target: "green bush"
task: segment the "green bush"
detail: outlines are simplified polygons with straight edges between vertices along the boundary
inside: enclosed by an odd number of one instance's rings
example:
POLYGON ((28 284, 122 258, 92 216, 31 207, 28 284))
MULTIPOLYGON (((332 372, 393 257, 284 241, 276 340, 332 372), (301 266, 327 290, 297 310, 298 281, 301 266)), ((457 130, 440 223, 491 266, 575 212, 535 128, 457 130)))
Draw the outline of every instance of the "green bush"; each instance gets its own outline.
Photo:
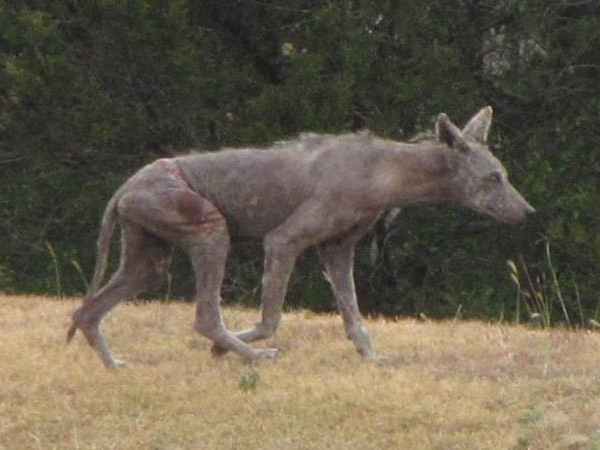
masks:
MULTIPOLYGON (((312 0, 287 0, 279 3, 170 0, 46 2, 37 4, 0 0, 0 290, 14 292, 82 293, 93 266, 96 235, 105 204, 119 184, 142 165, 158 157, 175 155, 191 147, 209 151, 225 146, 263 145, 304 131, 343 132, 367 127, 384 136, 401 140, 432 127, 434 116, 443 111, 460 124, 486 103, 496 110, 490 138, 493 150, 506 165, 514 182, 539 212, 525 227, 507 228, 468 212, 446 206, 406 208, 388 229, 380 223, 358 244, 355 277, 363 309, 372 314, 426 314, 431 316, 514 317, 518 299, 506 260, 520 261, 529 270, 535 286, 556 287, 549 279, 545 242, 550 242, 554 273, 571 317, 598 318, 600 271, 600 149, 598 145, 600 32, 599 6, 594 2, 473 2, 450 6, 442 1, 423 2, 316 2, 312 0)), ((262 267, 260 246, 233 247, 223 292, 236 301, 258 303, 262 267)), ((327 311, 335 306, 313 252, 300 259, 290 287, 289 304, 327 311)), ((175 253, 170 295, 192 298, 194 282, 185 256, 175 253)), ((111 263, 113 268, 118 257, 116 238, 111 263)), ((162 297, 160 289, 148 295, 162 297)))

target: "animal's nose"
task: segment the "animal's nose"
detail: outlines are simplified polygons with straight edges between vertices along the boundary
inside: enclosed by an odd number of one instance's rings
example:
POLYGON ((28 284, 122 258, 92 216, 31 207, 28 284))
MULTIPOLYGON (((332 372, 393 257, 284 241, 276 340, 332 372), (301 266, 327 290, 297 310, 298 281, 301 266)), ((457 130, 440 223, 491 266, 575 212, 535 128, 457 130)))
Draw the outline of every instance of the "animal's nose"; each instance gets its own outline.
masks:
POLYGON ((526 216, 530 216, 534 214, 535 214, 536 211, 535 210, 531 205, 527 204, 525 212, 526 216))

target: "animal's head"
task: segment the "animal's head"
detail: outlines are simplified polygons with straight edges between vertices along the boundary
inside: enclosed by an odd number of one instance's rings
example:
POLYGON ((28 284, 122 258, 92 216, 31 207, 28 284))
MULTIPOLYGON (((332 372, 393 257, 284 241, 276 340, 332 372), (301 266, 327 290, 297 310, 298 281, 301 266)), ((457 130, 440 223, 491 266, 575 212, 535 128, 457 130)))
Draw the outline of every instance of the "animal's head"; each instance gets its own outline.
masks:
POLYGON ((485 213, 502 222, 514 224, 523 221, 528 214, 532 214, 536 211, 509 182, 506 170, 497 158, 491 153, 486 144, 488 132, 491 124, 493 109, 489 106, 482 109, 472 117, 463 129, 459 130, 445 114, 439 114, 436 125, 437 140, 451 148, 447 149, 447 158, 451 173, 451 187, 453 200, 478 212, 485 213))

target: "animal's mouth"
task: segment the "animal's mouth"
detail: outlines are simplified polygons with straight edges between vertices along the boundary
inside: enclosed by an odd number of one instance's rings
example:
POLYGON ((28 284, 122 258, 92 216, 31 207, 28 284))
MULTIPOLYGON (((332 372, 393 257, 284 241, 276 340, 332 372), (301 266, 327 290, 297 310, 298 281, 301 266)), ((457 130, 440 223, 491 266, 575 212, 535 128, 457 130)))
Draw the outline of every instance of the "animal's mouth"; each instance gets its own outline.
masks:
POLYGON ((524 224, 527 220, 528 216, 534 213, 536 211, 530 207, 518 213, 514 214, 504 214, 496 212, 497 211, 488 212, 493 218, 503 223, 511 225, 517 225, 524 224))
POLYGON ((524 213, 523 216, 518 218, 516 218, 496 217, 496 219, 503 223, 505 223, 511 225, 518 225, 523 224, 526 220, 526 216, 524 213))
POLYGON ((497 209, 473 208, 477 212, 489 216, 498 222, 510 225, 517 225, 522 224, 526 221, 528 213, 525 209, 521 213, 515 214, 508 214, 504 211, 498 211, 497 209))

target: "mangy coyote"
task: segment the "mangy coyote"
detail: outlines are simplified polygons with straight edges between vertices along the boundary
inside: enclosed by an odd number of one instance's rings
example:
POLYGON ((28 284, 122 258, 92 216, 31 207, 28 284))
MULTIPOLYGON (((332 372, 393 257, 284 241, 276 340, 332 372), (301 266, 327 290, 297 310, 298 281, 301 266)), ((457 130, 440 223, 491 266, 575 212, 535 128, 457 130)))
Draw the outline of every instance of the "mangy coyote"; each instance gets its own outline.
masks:
POLYGON ((316 244, 343 319, 346 334, 363 357, 373 357, 369 336, 361 321, 353 279, 353 260, 355 244, 385 210, 395 206, 446 201, 465 206, 506 223, 518 223, 534 210, 509 182, 504 168, 485 145, 492 116, 491 106, 481 109, 460 131, 444 113, 438 116, 435 136, 410 143, 401 143, 362 133, 337 136, 305 134, 267 149, 226 150, 157 160, 143 168, 128 180, 109 201, 102 220, 95 273, 82 307, 74 312, 68 340, 80 329, 108 369, 121 364, 110 353, 99 329, 101 318, 122 299, 139 294, 167 272, 171 245, 177 245, 187 253, 195 271, 197 300, 195 329, 213 342, 213 354, 220 354, 232 350, 248 361, 276 357, 277 349, 256 349, 246 343, 270 337, 279 325, 288 278, 299 253, 309 246, 316 244), (230 239, 263 239, 265 256, 262 284, 262 320, 251 329, 234 333, 224 327, 220 307, 220 290, 230 239), (122 228, 122 264, 107 284, 100 288, 104 275, 110 238, 117 220, 122 228))

